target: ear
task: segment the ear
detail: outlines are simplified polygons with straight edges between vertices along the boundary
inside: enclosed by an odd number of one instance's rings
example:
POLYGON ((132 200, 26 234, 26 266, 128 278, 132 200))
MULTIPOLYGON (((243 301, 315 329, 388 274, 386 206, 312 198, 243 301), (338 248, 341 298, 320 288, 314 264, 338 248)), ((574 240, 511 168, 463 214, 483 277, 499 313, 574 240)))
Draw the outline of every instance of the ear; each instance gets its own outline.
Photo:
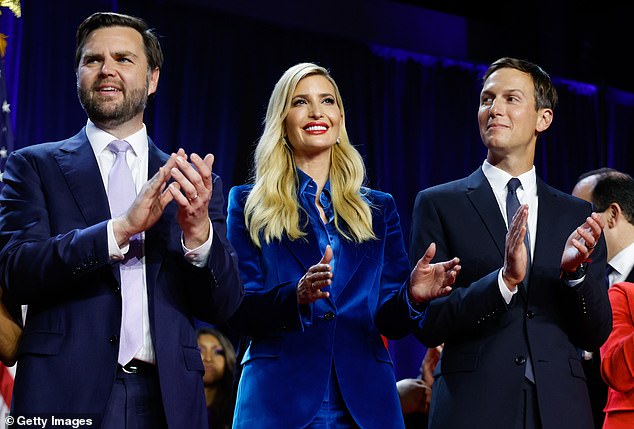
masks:
POLYGON ((148 87, 148 96, 156 92, 158 84, 160 72, 160 70, 157 66, 151 73, 150 79, 148 87))
POLYGON ((609 206, 604 213, 604 218, 606 222, 606 226, 609 228, 614 228, 618 224, 619 220, 622 216, 622 210, 618 203, 614 202, 609 205, 609 206))
POLYGON ((553 118, 553 110, 548 108, 543 108, 538 111, 538 118, 536 126, 536 132, 540 133, 548 129, 552 122, 553 118))

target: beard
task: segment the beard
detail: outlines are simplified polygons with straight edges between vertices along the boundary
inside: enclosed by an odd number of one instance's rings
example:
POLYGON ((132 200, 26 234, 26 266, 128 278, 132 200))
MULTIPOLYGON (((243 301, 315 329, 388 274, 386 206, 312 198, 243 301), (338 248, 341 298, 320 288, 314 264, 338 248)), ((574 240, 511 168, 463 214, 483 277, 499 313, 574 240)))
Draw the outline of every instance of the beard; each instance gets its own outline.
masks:
POLYGON ((147 103, 149 82, 147 82, 145 88, 139 88, 124 92, 124 97, 122 101, 116 102, 107 99, 96 92, 92 92, 92 88, 82 88, 78 86, 78 95, 82 106, 89 118, 95 123, 107 125, 110 127, 117 126, 125 123, 144 111, 147 103))

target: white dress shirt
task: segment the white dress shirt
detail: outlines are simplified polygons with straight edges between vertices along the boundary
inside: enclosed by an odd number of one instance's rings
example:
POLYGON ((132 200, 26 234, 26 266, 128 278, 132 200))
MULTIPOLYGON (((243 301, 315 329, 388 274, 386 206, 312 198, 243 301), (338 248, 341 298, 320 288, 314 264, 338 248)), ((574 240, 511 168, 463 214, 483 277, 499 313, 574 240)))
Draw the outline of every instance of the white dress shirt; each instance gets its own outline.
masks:
MULTIPOLYGON (((146 128, 144 124, 139 131, 123 139, 131 145, 132 149, 127 151, 126 158, 134 179, 137 195, 148 178, 148 140, 146 128)), ((106 147, 114 140, 121 140, 98 128, 89 119, 86 126, 86 135, 95 154, 106 193, 108 188, 108 177, 116 156, 116 155, 106 147)), ((151 338, 149 320, 145 254, 141 259, 143 266, 143 345, 134 358, 151 363, 155 363, 155 355, 151 338)), ((208 240, 202 246, 191 250, 186 248, 181 237, 181 242, 185 258, 191 263, 199 267, 205 265, 210 253, 213 235, 211 228, 208 240)), ((115 261, 122 260, 129 249, 129 244, 122 248, 119 247, 114 234, 112 218, 107 224, 108 238, 108 247, 111 260, 115 261)), ((140 236, 144 243, 144 232, 140 236)))
POLYGON ((608 277, 610 286, 616 283, 625 281, 627 277, 634 267, 634 242, 622 250, 609 261, 608 263, 613 269, 608 277))
MULTIPOLYGON (((533 166, 530 170, 516 177, 520 180, 521 185, 516 192, 520 204, 527 204, 529 208, 528 223, 528 232, 530 245, 531 259, 534 253, 537 224, 538 202, 535 167, 533 166)), ((482 166, 482 170, 492 189, 503 217, 507 225, 507 230, 511 219, 507 219, 506 208, 507 185, 510 179, 514 177, 505 171, 494 166, 485 160, 482 166)), ((507 304, 511 301, 513 295, 517 292, 517 287, 513 293, 507 287, 502 277, 502 270, 499 271, 498 278, 498 282, 501 293, 507 304)))

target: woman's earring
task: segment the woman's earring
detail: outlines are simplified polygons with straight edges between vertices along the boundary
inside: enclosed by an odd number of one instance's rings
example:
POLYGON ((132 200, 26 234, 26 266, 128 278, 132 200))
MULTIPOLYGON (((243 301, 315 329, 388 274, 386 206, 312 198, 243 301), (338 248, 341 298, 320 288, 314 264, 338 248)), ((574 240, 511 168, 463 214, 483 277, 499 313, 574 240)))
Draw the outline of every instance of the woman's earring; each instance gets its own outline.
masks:
POLYGON ((340 144, 340 138, 337 138, 336 140, 336 144, 340 144))

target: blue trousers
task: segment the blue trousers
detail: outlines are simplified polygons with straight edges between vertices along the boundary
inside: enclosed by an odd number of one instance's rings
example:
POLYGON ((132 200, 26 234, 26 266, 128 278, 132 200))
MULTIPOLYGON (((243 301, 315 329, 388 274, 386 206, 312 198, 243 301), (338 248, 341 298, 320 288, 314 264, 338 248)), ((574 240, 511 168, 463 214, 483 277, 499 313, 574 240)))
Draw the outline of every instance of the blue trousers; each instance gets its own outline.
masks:
POLYGON ((167 427, 161 396, 157 372, 129 374, 119 368, 106 409, 101 427, 103 429, 159 429, 167 427))
POLYGON ((306 428, 309 429, 358 429, 359 427, 355 422, 348 410, 341 393, 335 371, 334 366, 331 369, 330 379, 325 394, 324 399, 316 416, 306 428))

